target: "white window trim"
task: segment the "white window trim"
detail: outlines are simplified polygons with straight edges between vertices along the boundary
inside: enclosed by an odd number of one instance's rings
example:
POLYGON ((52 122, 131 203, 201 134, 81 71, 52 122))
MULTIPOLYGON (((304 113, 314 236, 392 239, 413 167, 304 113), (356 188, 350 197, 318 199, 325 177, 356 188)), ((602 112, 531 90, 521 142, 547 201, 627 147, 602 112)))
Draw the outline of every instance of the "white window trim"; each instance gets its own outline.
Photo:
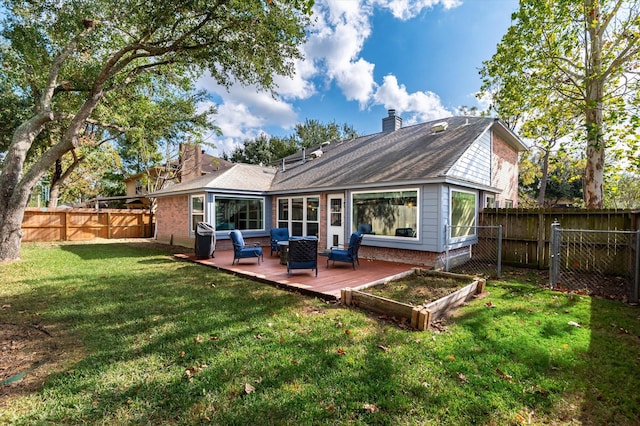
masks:
POLYGON ((190 236, 195 236, 195 229, 192 228, 193 218, 194 214, 193 209, 193 198, 202 198, 203 204, 203 212, 202 210, 203 221, 206 221, 207 216, 206 212, 207 212, 206 193, 200 193, 198 194, 191 194, 189 197, 189 215, 188 219, 189 233, 190 236))
POLYGON ((377 234, 371 235, 367 235, 367 239, 391 239, 397 241, 405 241, 403 242, 419 240, 421 237, 421 196, 420 188, 416 187, 402 188, 388 188, 376 190, 377 189, 358 191, 352 191, 349 196, 349 213, 345 212, 345 218, 348 213, 349 221, 349 225, 353 232, 358 231, 354 227, 354 195, 359 194, 382 193, 391 192, 412 191, 416 192, 416 237, 401 237, 393 235, 381 235, 377 234))
MULTIPOLYGON (((308 195, 276 197, 276 204, 275 221, 276 227, 280 227, 279 223, 284 221, 280 221, 280 200, 287 200, 289 207, 289 215, 286 221, 289 232, 292 233, 292 213, 291 200, 298 198, 303 198, 303 202, 305 206, 308 204, 308 198, 314 198, 318 200, 318 213, 317 211, 318 221, 311 221, 311 223, 318 223, 318 232, 320 235, 322 228, 321 221, 322 197, 318 194, 310 194, 308 195)), ((307 218, 307 209, 303 209, 303 218, 302 222, 305 231, 302 233, 307 234, 307 223, 309 222, 307 218)))
POLYGON ((456 243, 464 241, 476 239, 477 237, 478 215, 479 215, 478 208, 478 204, 479 196, 478 192, 457 188, 453 188, 449 187, 449 204, 448 208, 449 212, 448 217, 450 228, 453 227, 452 216, 453 211, 452 204, 453 196, 453 192, 458 192, 472 194, 475 196, 474 218, 475 228, 473 234, 457 237, 451 237, 451 233, 449 230, 449 235, 450 243, 456 243))
POLYGON ((232 199, 241 200, 256 199, 262 201, 262 229, 256 229, 240 230, 249 232, 258 231, 264 231, 266 228, 266 201, 265 197, 261 196, 244 196, 234 195, 218 194, 214 195, 212 205, 213 212, 212 216, 214 223, 216 216, 216 198, 219 197, 223 199, 232 199))

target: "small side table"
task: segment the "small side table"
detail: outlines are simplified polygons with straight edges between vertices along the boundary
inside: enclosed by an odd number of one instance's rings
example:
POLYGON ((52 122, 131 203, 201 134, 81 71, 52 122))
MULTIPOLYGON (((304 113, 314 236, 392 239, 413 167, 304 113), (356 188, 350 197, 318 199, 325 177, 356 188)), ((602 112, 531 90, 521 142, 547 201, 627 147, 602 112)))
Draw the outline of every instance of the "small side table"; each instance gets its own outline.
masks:
POLYGON ((280 251, 280 264, 283 265, 287 265, 288 259, 288 258, 289 241, 280 241, 277 243, 280 248, 279 253, 280 251))

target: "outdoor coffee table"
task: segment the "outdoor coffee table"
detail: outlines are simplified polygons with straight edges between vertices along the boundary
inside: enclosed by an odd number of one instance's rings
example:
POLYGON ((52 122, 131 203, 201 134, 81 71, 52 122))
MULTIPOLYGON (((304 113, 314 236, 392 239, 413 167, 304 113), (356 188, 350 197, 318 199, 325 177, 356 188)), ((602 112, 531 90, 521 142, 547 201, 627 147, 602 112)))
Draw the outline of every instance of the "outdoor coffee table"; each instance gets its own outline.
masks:
POLYGON ((283 265, 287 265, 288 257, 289 241, 280 241, 277 243, 279 247, 280 245, 280 251, 279 249, 280 255, 280 264, 283 265))

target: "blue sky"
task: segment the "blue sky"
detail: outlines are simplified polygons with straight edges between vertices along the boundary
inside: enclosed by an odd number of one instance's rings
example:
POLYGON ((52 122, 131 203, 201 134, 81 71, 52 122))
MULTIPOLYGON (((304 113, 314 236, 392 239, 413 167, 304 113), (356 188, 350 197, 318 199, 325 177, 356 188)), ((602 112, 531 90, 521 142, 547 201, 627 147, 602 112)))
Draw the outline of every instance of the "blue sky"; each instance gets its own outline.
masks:
POLYGON ((213 154, 229 153, 245 139, 252 139, 263 133, 279 136, 291 135, 295 125, 308 119, 352 125, 361 136, 381 131, 381 121, 387 114, 387 109, 396 109, 406 125, 452 116, 461 105, 484 107, 474 96, 481 84, 478 71, 483 61, 491 58, 498 43, 511 24, 511 15, 518 7, 518 0, 316 0, 314 11, 315 24, 309 31, 309 39, 302 49, 306 60, 296 63, 296 75, 292 78, 278 78, 279 91, 275 98, 252 87, 234 86, 227 90, 206 77, 197 84, 208 90, 219 111, 214 121, 223 131, 223 136, 210 135, 206 141, 216 144, 213 154))

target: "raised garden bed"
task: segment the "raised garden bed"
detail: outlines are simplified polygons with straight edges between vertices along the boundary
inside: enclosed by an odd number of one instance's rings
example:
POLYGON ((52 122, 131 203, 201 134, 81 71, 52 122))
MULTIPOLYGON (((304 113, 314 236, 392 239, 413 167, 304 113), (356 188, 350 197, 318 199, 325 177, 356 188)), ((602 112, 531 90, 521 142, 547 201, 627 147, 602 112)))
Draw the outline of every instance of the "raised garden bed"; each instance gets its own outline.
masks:
POLYGON ((477 293, 483 292, 486 283, 484 279, 473 276, 434 271, 416 268, 413 273, 399 280, 391 281, 382 285, 358 290, 348 288, 341 290, 341 302, 347 306, 355 306, 402 320, 410 321, 412 327, 419 330, 427 330, 432 322, 441 318, 449 312, 471 298, 477 293))

